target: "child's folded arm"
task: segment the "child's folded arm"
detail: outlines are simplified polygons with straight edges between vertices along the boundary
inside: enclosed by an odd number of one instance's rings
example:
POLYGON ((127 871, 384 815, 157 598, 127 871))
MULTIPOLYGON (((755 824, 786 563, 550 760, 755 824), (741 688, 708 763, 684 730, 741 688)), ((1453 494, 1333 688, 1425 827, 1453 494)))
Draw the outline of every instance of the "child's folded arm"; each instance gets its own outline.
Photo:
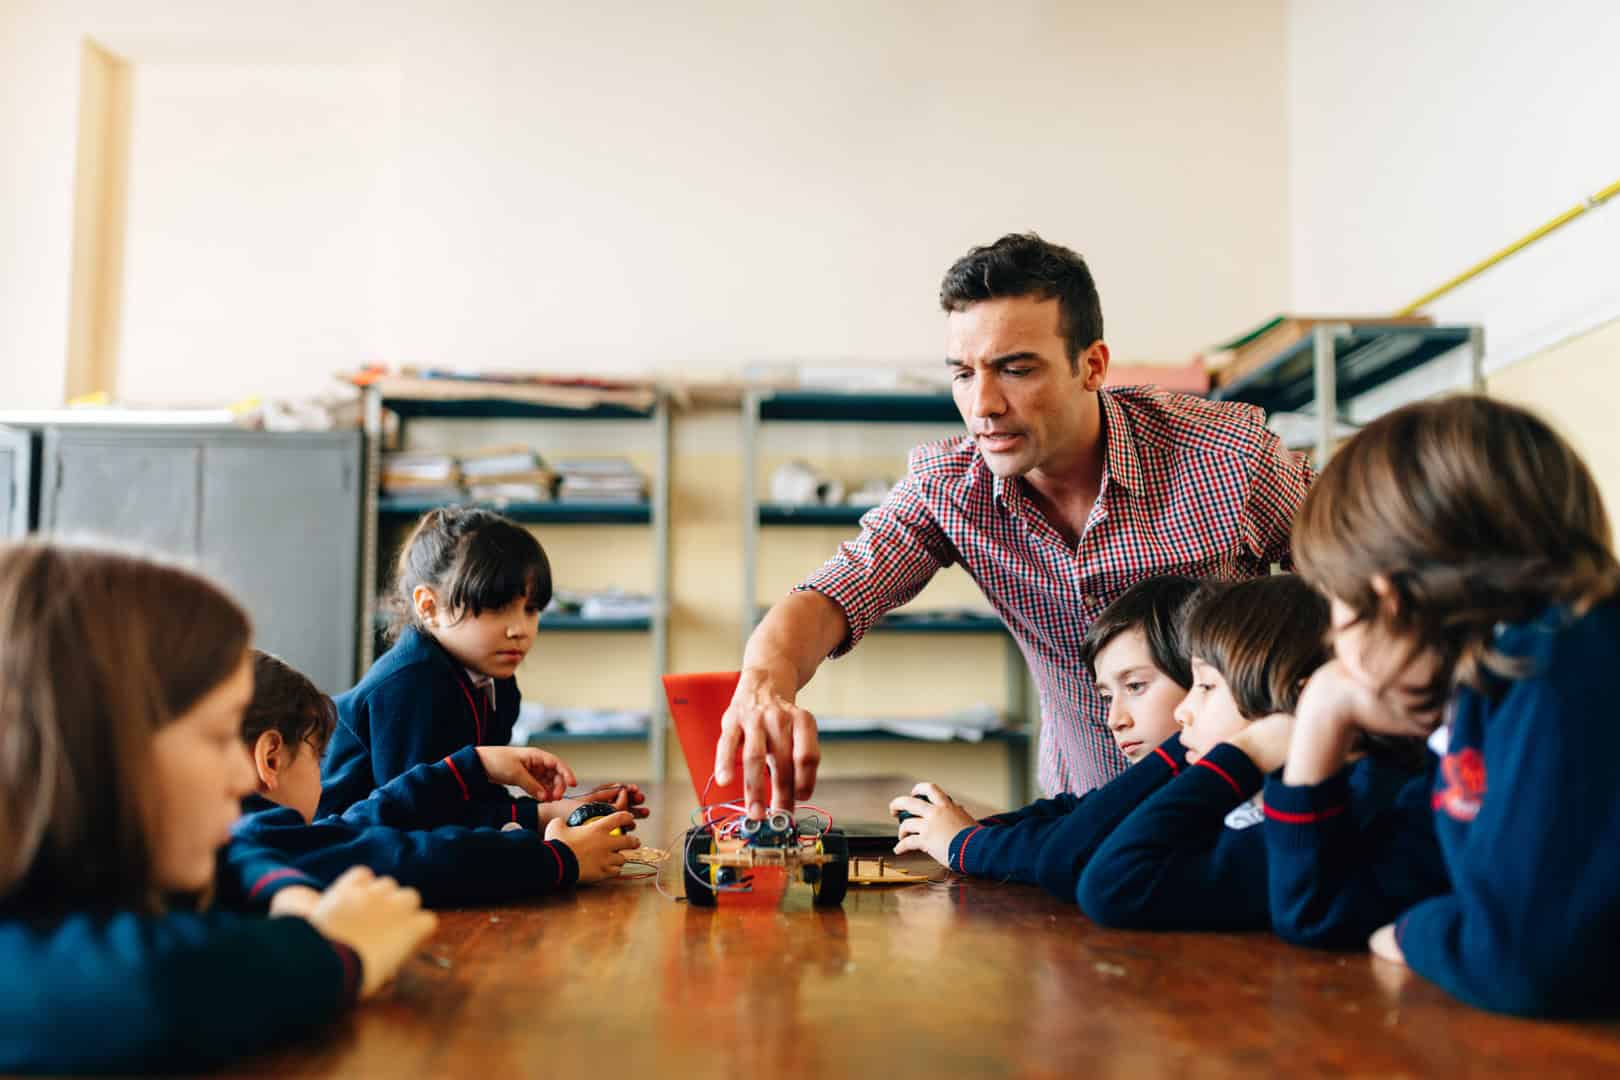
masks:
POLYGON ((424 906, 434 907, 503 902, 548 893, 574 884, 578 878, 578 862, 565 843, 543 840, 532 832, 505 832, 449 826, 428 830, 403 830, 386 827, 356 828, 322 822, 307 828, 329 833, 327 841, 284 854, 288 863, 327 886, 352 866, 366 866, 420 892, 424 906))
POLYGON ((1061 793, 1051 798, 1037 800, 1019 809, 999 812, 979 819, 980 824, 990 826, 1010 826, 1031 818, 1051 818, 1060 817, 1072 811, 1082 797, 1066 793, 1061 793))
POLYGON ((341 817, 344 822, 357 827, 383 826, 402 829, 434 828, 441 825, 466 823, 473 804, 507 797, 505 791, 491 784, 475 746, 468 745, 435 762, 417 765, 372 791, 368 797, 343 811, 341 817))
POLYGON ((1076 800, 1072 811, 1057 817, 1029 817, 1009 826, 982 829, 970 843, 964 843, 966 872, 978 874, 979 854, 970 846, 986 840, 993 850, 999 841, 1009 848, 1008 858, 1017 858, 1014 879, 1041 885, 1064 900, 1072 900, 1074 884, 1100 842, 1146 798, 1169 781, 1185 766, 1185 752, 1181 747, 1179 735, 1173 735, 1164 744, 1109 783, 1076 800))
POLYGON ((354 952, 330 943, 302 918, 263 919, 220 912, 152 917, 123 913, 110 916, 71 915, 45 928, 17 922, 0 924, 0 1031, 0 1070, 67 1072, 202 1069, 275 1045, 341 1013, 357 996, 361 973, 354 952))
POLYGON ((1419 903, 1395 921, 1397 941, 1409 966, 1463 1000, 1490 1010, 1527 1015, 1564 1015, 1613 1010, 1620 995, 1613 972, 1616 903, 1620 901, 1620 866, 1614 858, 1614 838, 1620 827, 1620 756, 1614 753, 1612 707, 1620 692, 1620 674, 1609 637, 1590 650, 1560 646, 1537 676, 1513 681, 1500 700, 1490 705, 1464 691, 1458 707, 1489 708, 1480 784, 1485 792, 1472 819, 1459 857, 1455 847, 1447 861, 1452 892, 1419 903))
POLYGON ((1264 847, 1257 825, 1243 830, 1225 827, 1225 817, 1259 790, 1264 777, 1241 749, 1221 743, 1137 808, 1101 845, 1071 893, 1090 919, 1107 926, 1142 929, 1251 929, 1266 926, 1264 847))
POLYGON ((1277 775, 1268 778, 1265 790, 1268 892, 1273 930, 1291 944, 1322 948, 1365 948, 1368 936, 1409 905, 1446 888, 1444 865, 1434 835, 1428 775, 1411 778, 1387 810, 1360 824, 1352 806, 1352 768, 1347 768, 1318 784, 1288 785, 1277 775))
POLYGON ((279 850, 262 844, 249 837, 234 836, 216 856, 215 892, 214 904, 228 910, 262 912, 268 909, 275 895, 283 889, 292 886, 321 888, 322 884, 290 864, 286 855, 279 850))

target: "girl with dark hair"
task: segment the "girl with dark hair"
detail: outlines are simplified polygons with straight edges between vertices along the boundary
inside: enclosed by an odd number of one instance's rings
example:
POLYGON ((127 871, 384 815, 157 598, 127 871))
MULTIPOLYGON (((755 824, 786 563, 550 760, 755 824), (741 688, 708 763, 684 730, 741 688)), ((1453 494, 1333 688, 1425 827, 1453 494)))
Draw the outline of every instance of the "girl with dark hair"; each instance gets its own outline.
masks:
MULTIPOLYGON (((253 776, 238 735, 252 687, 248 618, 219 588, 191 573, 128 554, 33 540, 0 548, 0 1072, 194 1071, 271 1045, 326 1023, 356 999, 384 984, 435 926, 414 893, 361 871, 338 880, 324 895, 307 893, 296 917, 266 919, 216 910, 247 899, 247 883, 215 868, 253 776)), ((263 901, 296 875, 270 873, 255 899, 263 901)))
MULTIPOLYGON (((1080 880, 1075 898, 1093 921, 1121 928, 1169 930, 1243 930, 1269 927, 1265 838, 1259 794, 1266 774, 1282 765, 1301 687, 1327 659, 1328 603, 1298 576, 1281 574, 1208 590, 1195 599, 1185 623, 1183 644, 1192 664, 1193 686, 1177 710, 1187 769, 1132 813, 1097 851, 1080 880)), ((1351 828, 1359 835, 1383 835, 1422 810, 1396 807, 1396 797, 1414 771, 1382 747, 1361 760, 1348 777, 1351 828)), ((1433 876, 1406 889, 1432 888, 1433 876)))
POLYGON ((1620 696, 1620 572, 1598 488, 1581 458, 1541 420, 1525 410, 1477 396, 1460 396, 1399 409, 1368 425, 1333 458, 1302 508, 1293 539, 1299 571, 1331 600, 1335 660, 1314 675, 1302 696, 1282 778, 1267 786, 1268 833, 1276 929, 1289 940, 1330 945, 1370 940, 1375 955, 1409 966, 1465 1001, 1496 1011, 1534 1015, 1613 1014, 1620 1008, 1620 756, 1614 752, 1614 703, 1620 696), (1444 874, 1440 893, 1415 904, 1391 906, 1381 885, 1411 854, 1361 843, 1341 830, 1346 751, 1361 733, 1429 734, 1440 761, 1422 796, 1430 809, 1422 826, 1438 843, 1444 874))
MULTIPOLYGON (((509 744, 521 700, 515 674, 532 647, 540 615, 552 593, 551 569, 544 550, 531 532, 492 511, 454 507, 432 510, 421 519, 400 552, 392 602, 394 647, 377 660, 357 686, 336 698, 337 721, 322 765, 323 787, 316 816, 338 815, 415 766, 447 760, 461 747, 509 744)), ((487 793, 472 801, 452 824, 500 827, 513 822, 533 831, 544 831, 551 817, 566 816, 574 804, 565 800, 545 803, 511 796, 499 788, 484 784, 487 793)), ((638 817, 645 817, 644 797, 635 785, 620 785, 626 806, 638 817)))

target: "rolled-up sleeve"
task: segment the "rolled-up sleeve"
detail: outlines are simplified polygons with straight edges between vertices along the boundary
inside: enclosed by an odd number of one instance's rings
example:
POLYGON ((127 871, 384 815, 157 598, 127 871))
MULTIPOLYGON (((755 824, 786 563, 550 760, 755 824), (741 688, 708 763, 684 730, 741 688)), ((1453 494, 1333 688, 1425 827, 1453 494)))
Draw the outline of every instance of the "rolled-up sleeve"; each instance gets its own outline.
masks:
POLYGON ((860 535, 841 544, 833 557, 792 591, 819 591, 842 608, 850 631, 829 656, 838 657, 852 649, 882 615, 914 598, 939 570, 958 561, 955 551, 926 504, 915 478, 909 475, 894 488, 883 502, 862 516, 860 535))
POLYGON ((1294 518, 1308 493, 1314 474, 1308 455, 1287 450, 1276 434, 1266 431, 1252 461, 1248 495, 1242 518, 1244 542, 1252 555, 1263 562, 1280 564, 1291 569, 1291 531, 1294 518))

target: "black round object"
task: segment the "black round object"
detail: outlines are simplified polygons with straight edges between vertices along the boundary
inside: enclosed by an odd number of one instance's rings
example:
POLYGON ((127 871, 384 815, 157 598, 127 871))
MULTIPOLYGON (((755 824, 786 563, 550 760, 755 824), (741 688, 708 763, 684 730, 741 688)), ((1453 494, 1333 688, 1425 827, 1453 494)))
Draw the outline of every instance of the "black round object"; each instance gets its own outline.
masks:
POLYGON ((609 815, 616 812, 616 808, 613 804, 604 802, 589 802, 575 808, 566 819, 566 824, 570 827, 578 827, 595 818, 609 815))
POLYGON ((847 838, 841 830, 831 828, 821 835, 822 852, 833 858, 820 866, 819 880, 813 883, 814 897, 813 902, 816 907, 836 907, 841 905, 847 893, 849 876, 849 847, 847 838))
MULTIPOLYGON (((909 819, 920 816, 905 810, 898 810, 896 815, 899 822, 903 822, 909 819)), ((925 795, 915 795, 914 797, 926 803, 932 805, 932 801, 925 795)))
POLYGON ((713 853, 716 848, 712 825, 702 825, 687 831, 684 842, 684 881, 687 900, 692 906, 710 908, 716 907, 717 899, 711 876, 711 867, 699 860, 699 856, 713 853))

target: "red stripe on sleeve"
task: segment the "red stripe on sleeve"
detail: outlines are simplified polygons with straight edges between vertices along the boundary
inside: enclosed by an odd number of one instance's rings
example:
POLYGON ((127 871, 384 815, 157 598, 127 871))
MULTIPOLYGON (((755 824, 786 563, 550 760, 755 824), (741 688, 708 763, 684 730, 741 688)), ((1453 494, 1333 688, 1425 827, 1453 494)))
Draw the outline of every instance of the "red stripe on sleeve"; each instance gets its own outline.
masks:
POLYGON ((552 841, 546 841, 543 846, 552 855, 557 864, 558 883, 561 883, 565 876, 565 866, 560 856, 554 847, 552 841))
POLYGON ((961 846, 958 850, 957 859, 959 872, 966 873, 965 866, 965 853, 969 844, 976 833, 985 827, 981 825, 975 827, 964 840, 961 846))
POLYGON ((470 801, 470 792, 462 776, 450 756, 446 756, 443 760, 450 770, 457 782, 461 790, 464 801, 470 801))
POLYGON ((1302 812, 1292 812, 1279 810, 1267 804, 1263 809, 1267 818, 1290 824, 1306 824, 1334 817, 1344 812, 1347 807, 1342 805, 1316 811, 1302 812))
POLYGON ((1244 795, 1243 789, 1226 771, 1206 758, 1200 758, 1195 764, 1211 769, 1224 779, 1240 797, 1244 795))
POLYGON ((306 875, 299 871, 291 868, 283 868, 267 873, 257 880, 248 892, 249 899, 255 898, 264 887, 272 882, 290 877, 294 877, 307 882, 312 881, 306 875))

